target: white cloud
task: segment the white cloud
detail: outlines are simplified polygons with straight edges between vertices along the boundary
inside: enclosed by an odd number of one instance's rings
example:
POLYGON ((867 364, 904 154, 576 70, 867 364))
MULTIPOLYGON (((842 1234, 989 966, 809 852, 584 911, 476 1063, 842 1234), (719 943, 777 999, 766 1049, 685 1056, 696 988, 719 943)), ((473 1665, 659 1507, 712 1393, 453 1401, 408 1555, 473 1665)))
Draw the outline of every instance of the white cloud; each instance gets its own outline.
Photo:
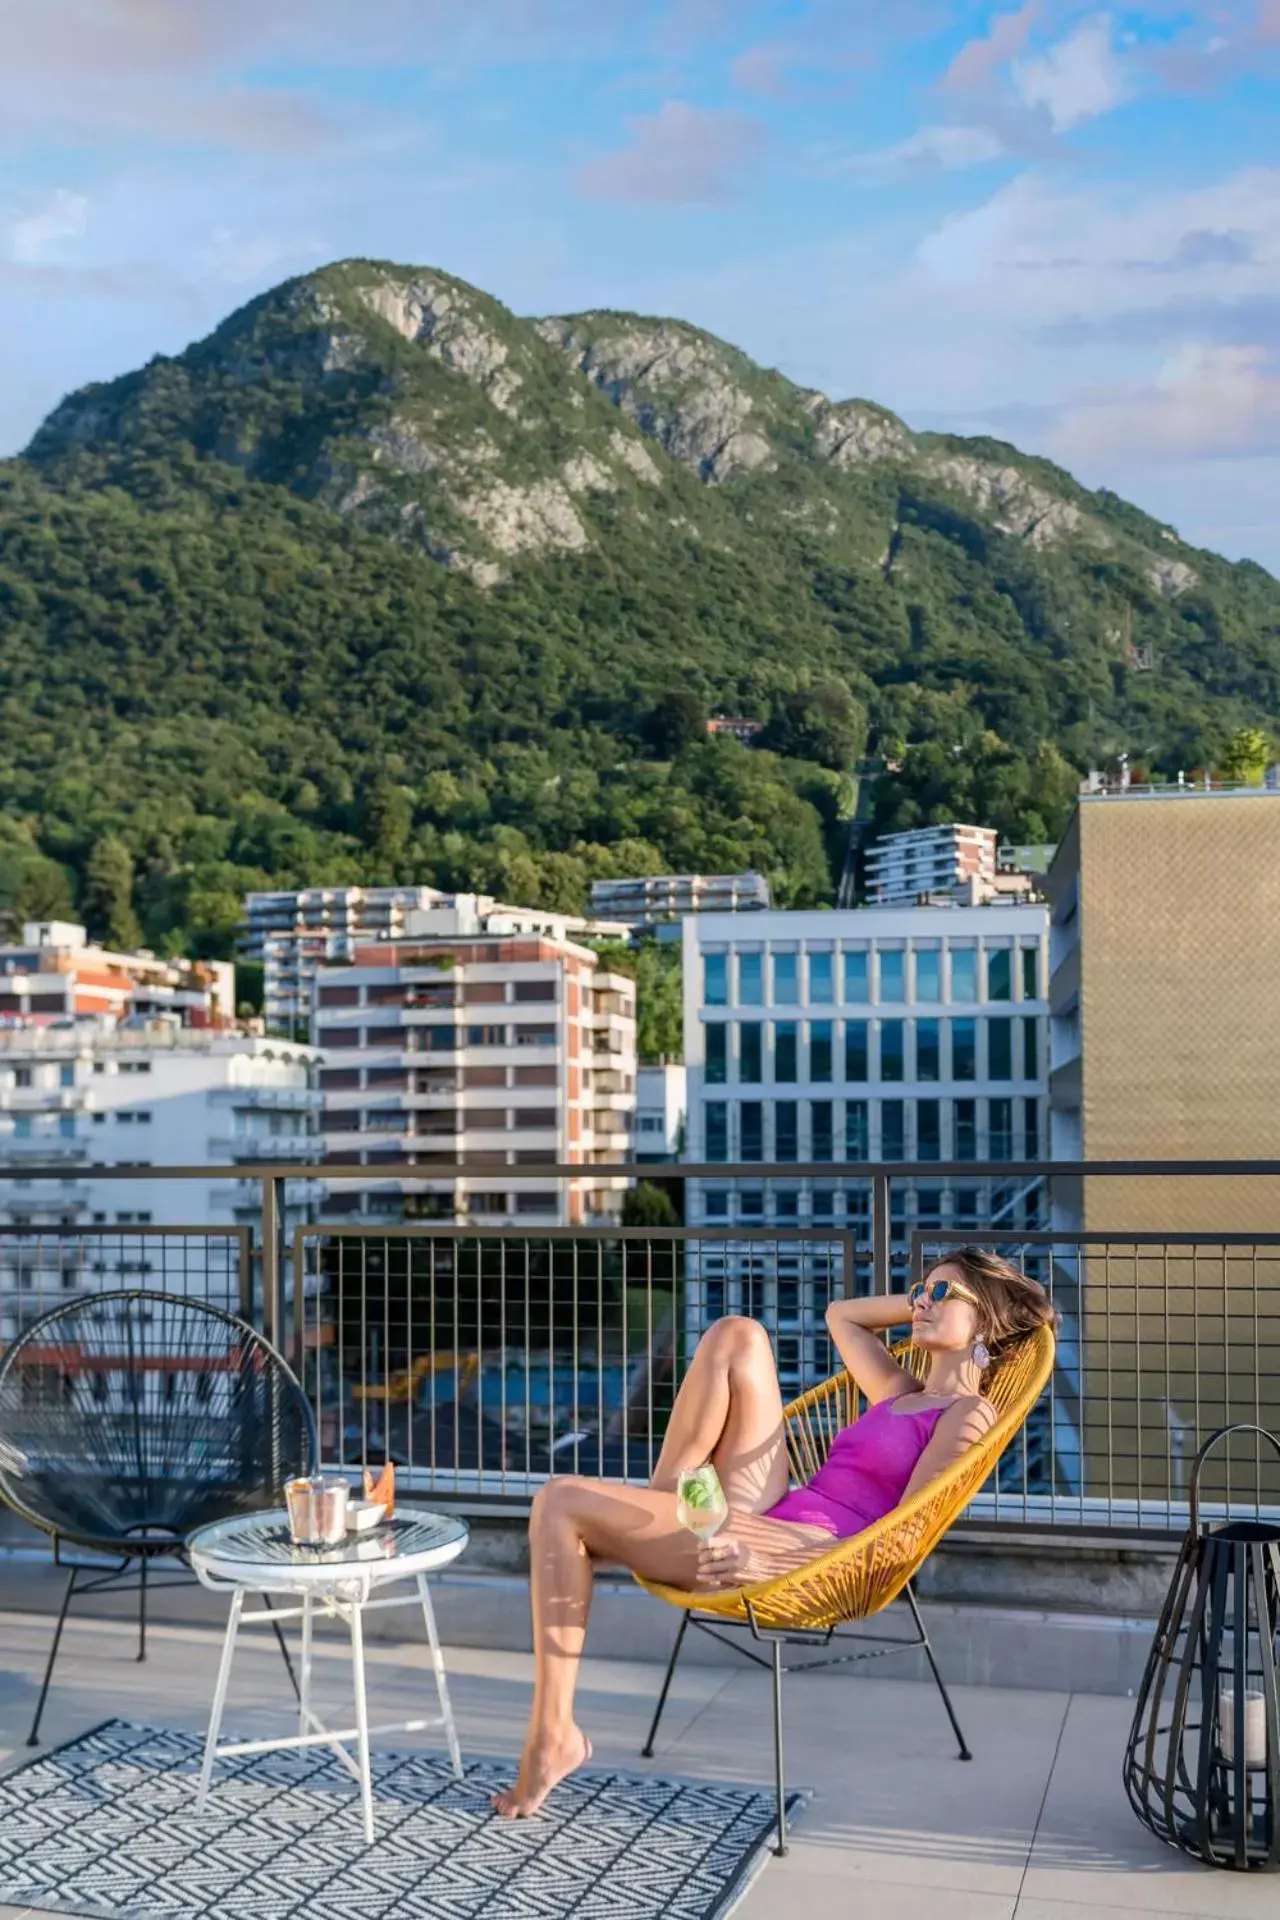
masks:
POLYGON ((1055 132, 1060 132, 1109 112, 1128 98, 1130 91, 1122 65, 1112 45, 1112 24, 1108 15, 1083 22, 1073 33, 1039 55, 1014 61, 1011 72, 1015 91, 1025 107, 1044 110, 1055 132))
POLYGON ((735 112, 703 110, 678 101, 666 101, 656 114, 632 117, 628 123, 633 137, 631 146, 589 162, 578 171, 580 188, 591 197, 650 203, 705 203, 723 200, 737 192, 743 175, 759 158, 765 145, 765 132, 759 121, 735 112))
POLYGON ((1175 351, 1150 380, 1112 383, 1081 394, 1061 407, 1049 434, 1055 451, 1063 460, 1080 462, 1096 470, 1099 464, 1158 465, 1170 460, 1280 451, 1280 365, 1265 346, 1233 347, 1191 343, 1175 351))
POLYGON ((12 221, 8 229, 9 256, 14 262, 24 265, 40 265, 57 252, 62 242, 80 237, 86 229, 89 207, 87 197, 64 188, 57 188, 41 207, 12 221))
POLYGON ((954 171, 990 162, 1002 156, 1006 149, 995 130, 979 126, 937 125, 923 128, 910 138, 886 148, 852 156, 838 170, 879 176, 915 175, 954 171))

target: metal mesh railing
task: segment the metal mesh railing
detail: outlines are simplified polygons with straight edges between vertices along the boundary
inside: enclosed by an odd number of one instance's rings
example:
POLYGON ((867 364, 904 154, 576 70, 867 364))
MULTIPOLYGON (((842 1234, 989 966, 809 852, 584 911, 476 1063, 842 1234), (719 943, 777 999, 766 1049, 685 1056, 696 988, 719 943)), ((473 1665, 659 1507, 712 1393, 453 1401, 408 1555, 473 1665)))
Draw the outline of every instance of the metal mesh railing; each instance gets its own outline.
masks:
MULTIPOLYGON (((1280 1430, 1280 1236, 986 1232, 976 1237, 1013 1259, 1047 1286, 1062 1316, 1057 1365, 1052 1385, 969 1516, 1001 1523, 1113 1531, 1174 1532, 1187 1525, 1189 1473, 1198 1447, 1215 1430, 1235 1423, 1280 1430)), ((1280 1460, 1256 1435, 1241 1435, 1214 1457, 1203 1480, 1205 1512, 1226 1519, 1280 1513, 1280 1460)), ((957 1244, 960 1235, 934 1232, 913 1236, 914 1271, 957 1244)))
POLYGON ((252 1318, 255 1286, 249 1226, 212 1227, 41 1225, 0 1227, 0 1346, 9 1343, 49 1309, 90 1294, 128 1287, 139 1287, 188 1297, 252 1318))
POLYGON ((645 1481, 652 1471, 684 1366, 706 1324, 726 1312, 750 1313, 775 1333, 785 1392, 811 1385, 831 1369, 822 1318, 827 1300, 856 1284, 857 1255, 845 1234, 599 1229, 494 1230, 424 1227, 383 1230, 304 1228, 295 1237, 294 1351, 314 1402, 325 1461, 348 1466, 393 1459, 410 1486, 430 1491, 525 1497, 546 1475, 566 1470, 645 1481))

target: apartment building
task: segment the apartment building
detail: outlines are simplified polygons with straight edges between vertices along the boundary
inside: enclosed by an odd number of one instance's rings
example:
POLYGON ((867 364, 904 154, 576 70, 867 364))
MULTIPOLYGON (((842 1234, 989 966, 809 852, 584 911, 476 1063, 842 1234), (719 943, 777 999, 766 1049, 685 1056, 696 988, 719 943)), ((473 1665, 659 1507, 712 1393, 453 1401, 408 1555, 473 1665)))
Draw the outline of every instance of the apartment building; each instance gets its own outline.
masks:
POLYGON ((460 913, 479 931, 498 933, 545 933, 558 940, 589 932, 596 937, 627 938, 628 928, 618 923, 606 924, 542 909, 513 906, 486 895, 445 893, 429 887, 321 889, 246 895, 245 949, 264 963, 264 1020, 269 1031, 293 1034, 307 1029, 311 1017, 315 977, 322 966, 350 963, 358 949, 376 941, 418 936, 454 926, 460 913))
MULTIPOLYGON (((879 1162, 1038 1160, 1047 1150, 1047 912, 1044 905, 999 905, 976 908, 950 906, 709 916, 686 919, 684 941, 685 1021, 690 1160, 724 1165, 725 1177, 690 1181, 689 1216, 693 1225, 850 1232, 863 1247, 871 1235, 871 1183, 857 1168, 879 1162), (752 1178, 752 1162, 830 1164, 830 1176, 752 1178)), ((892 1226, 900 1250, 911 1227, 1038 1223, 1040 1182, 917 1175, 894 1182, 892 1226)), ((815 1243, 778 1249, 777 1284, 790 1289, 789 1304, 763 1302, 781 1315, 780 1359, 787 1387, 808 1378, 826 1352, 813 1296, 815 1243)), ((711 1247, 702 1261, 703 1286, 690 1288, 691 1312, 706 1317, 738 1307, 749 1255, 711 1247)))
POLYGON ((96 1016, 122 1020, 173 1014, 185 1027, 216 1028, 228 1026, 235 1018, 235 968, 228 962, 159 958, 148 951, 116 952, 89 941, 85 928, 72 922, 26 922, 19 942, 0 946, 0 1027, 96 1016))
POLYGON ((972 879, 994 883, 997 871, 997 834, 993 830, 974 825, 954 823, 885 835, 869 846, 865 859, 867 904, 874 906, 913 906, 925 896, 948 893, 972 879))
MULTIPOLYGON (((1280 1063, 1280 793, 1266 788, 1207 789, 1188 786, 1084 792, 1049 871, 1052 1154, 1059 1159, 1254 1159, 1274 1156, 1280 1063)), ((1272 1181, 1227 1178, 1089 1182, 1087 1191, 1055 1181, 1059 1222, 1090 1229, 1275 1231, 1277 1195, 1272 1181)))
POLYGON ((766 877, 750 870, 718 875, 697 874, 644 876, 593 881, 590 898, 592 912, 637 930, 680 919, 687 914, 703 912, 740 912, 766 910, 772 905, 766 877))
MULTIPOLYGON (((312 1048, 231 1033, 186 1028, 171 1017, 121 1026, 107 1017, 0 1031, 0 1224, 2 1338, 68 1292, 131 1284, 192 1291, 234 1309, 243 1283, 241 1228, 254 1223, 260 1204, 258 1184, 250 1179, 195 1181, 154 1179, 157 1166, 318 1162, 321 1149, 316 1061, 312 1048)), ((304 1219, 319 1195, 314 1182, 285 1182, 285 1226, 304 1219)))
POLYGON ((687 1073, 682 1061, 639 1066, 636 1077, 635 1158, 638 1162, 671 1162, 683 1157, 686 1128, 687 1100, 687 1073))
POLYGON ((322 1051, 326 1161, 356 1162, 368 1170, 355 1182, 329 1176, 325 1216, 425 1214, 493 1223, 608 1221, 619 1215, 626 1180, 562 1181, 537 1169, 561 1164, 614 1162, 630 1159, 636 1096, 635 993, 633 980, 605 969, 591 948, 545 934, 478 931, 474 913, 436 909, 434 933, 360 947, 350 967, 325 967, 317 976, 314 1035, 322 1051))

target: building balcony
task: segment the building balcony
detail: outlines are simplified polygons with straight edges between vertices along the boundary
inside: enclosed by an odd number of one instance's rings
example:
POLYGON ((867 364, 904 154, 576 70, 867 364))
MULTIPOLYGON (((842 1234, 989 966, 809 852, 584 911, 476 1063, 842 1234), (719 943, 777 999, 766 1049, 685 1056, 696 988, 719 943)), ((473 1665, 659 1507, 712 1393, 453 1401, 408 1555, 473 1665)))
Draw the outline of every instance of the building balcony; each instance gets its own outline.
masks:
POLYGON ((90 1159, 89 1143, 85 1141, 54 1136, 19 1139, 12 1136, 0 1139, 0 1164, 6 1161, 34 1165, 84 1162, 90 1159))

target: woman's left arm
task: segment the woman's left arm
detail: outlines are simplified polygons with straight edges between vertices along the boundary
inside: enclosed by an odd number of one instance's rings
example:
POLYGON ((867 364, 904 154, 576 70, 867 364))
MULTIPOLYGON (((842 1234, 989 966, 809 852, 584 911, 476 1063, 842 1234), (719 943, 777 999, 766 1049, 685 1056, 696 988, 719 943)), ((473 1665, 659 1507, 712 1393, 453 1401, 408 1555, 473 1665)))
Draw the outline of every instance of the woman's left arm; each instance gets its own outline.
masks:
POLYGON ((954 1464, 992 1429, 998 1416, 992 1404, 979 1396, 969 1396, 947 1409, 938 1421, 930 1440, 921 1456, 902 1496, 905 1501, 954 1464))

